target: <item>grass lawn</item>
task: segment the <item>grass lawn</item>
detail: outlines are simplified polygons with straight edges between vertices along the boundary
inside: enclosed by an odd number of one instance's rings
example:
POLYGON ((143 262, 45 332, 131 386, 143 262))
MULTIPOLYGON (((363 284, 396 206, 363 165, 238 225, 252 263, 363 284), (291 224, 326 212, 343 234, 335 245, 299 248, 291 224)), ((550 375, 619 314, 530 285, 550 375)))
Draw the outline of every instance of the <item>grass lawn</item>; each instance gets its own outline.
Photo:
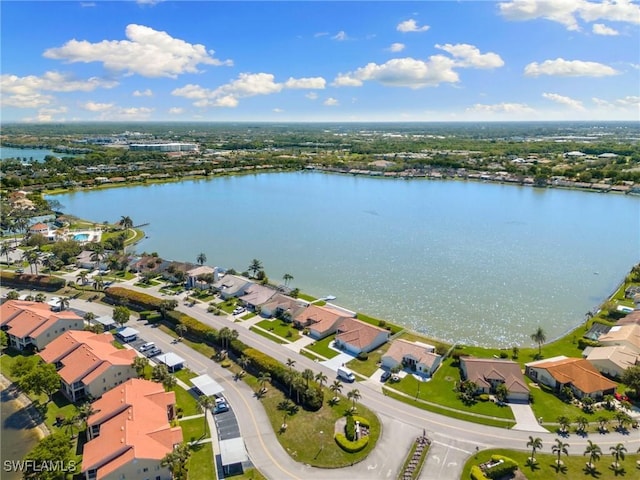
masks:
POLYGON ((236 307, 237 301, 235 298, 231 300, 226 300, 220 303, 216 304, 216 306, 225 312, 231 315, 233 311, 236 307))
POLYGON ((331 335, 323 339, 308 345, 306 349, 316 353, 328 359, 332 358, 338 355, 339 353, 333 349, 329 348, 329 344, 335 340, 335 335, 331 335))
POLYGON ((204 417, 200 418, 196 418, 187 420, 180 420, 180 427, 182 428, 183 436, 184 441, 191 442, 202 439, 210 437, 209 429, 205 422, 204 417))
POLYGON ((276 342, 274 343, 282 344, 287 343, 283 339, 275 335, 265 331, 258 329, 254 327, 250 327, 250 330, 257 334, 262 336, 270 340, 276 342))
POLYGON ((316 361, 323 361, 324 359, 315 354, 311 352, 306 350, 307 349, 302 348, 299 353, 304 356, 312 360, 316 361))
POLYGON ((234 475, 228 475, 224 478, 235 480, 267 480, 265 476, 260 473, 256 468, 247 468, 242 474, 234 475))
POLYGON ((388 342, 375 350, 368 353, 368 360, 360 360, 355 358, 347 363, 347 367, 360 374, 369 377, 379 368, 379 363, 381 362, 381 358, 389 348, 392 342, 388 342))
POLYGON ((189 380, 199 375, 197 375, 197 374, 187 368, 183 368, 178 371, 174 374, 177 378, 181 380, 190 386, 191 382, 189 380))
POLYGON ((357 319, 364 322, 381 328, 385 328, 389 327, 388 329, 391 333, 393 335, 403 330, 404 328, 400 326, 387 322, 383 320, 372 317, 366 315, 361 313, 357 313, 356 316, 357 319))
MULTIPOLYGON (((507 456, 517 462, 522 473, 530 480, 545 480, 556 479, 571 480, 588 479, 609 480, 629 478, 638 478, 638 473, 635 463, 640 457, 640 455, 627 453, 625 460, 621 461, 623 469, 616 473, 610 467, 614 457, 610 455, 602 455, 601 460, 596 462, 596 473, 589 473, 585 471, 585 464, 589 458, 585 456, 563 456, 562 461, 566 468, 557 473, 555 463, 556 455, 536 453, 537 462, 533 468, 526 463, 530 453, 510 450, 494 449, 479 452, 476 456, 470 458, 465 465, 461 479, 470 479, 470 470, 472 465, 483 463, 489 460, 492 454, 507 456)), ((550 444, 544 446, 550 449, 550 444)))
POLYGON ((189 478, 196 479, 201 479, 214 480, 217 478, 216 469, 214 462, 211 443, 202 443, 204 444, 192 445, 190 448, 192 453, 189 462, 189 478))
MULTIPOLYGON (((351 402, 343 396, 337 405, 331 406, 326 402, 320 410, 312 412, 299 409, 297 413, 287 418, 288 427, 285 432, 281 432, 280 428, 284 418, 282 412, 276 406, 286 398, 283 392, 271 386, 266 394, 262 399, 253 401, 262 403, 273 427, 283 448, 297 461, 317 467, 332 468, 339 468, 364 459, 375 446, 380 434, 380 424, 374 413, 360 404, 357 405, 357 414, 367 419, 371 423, 369 444, 362 451, 355 453, 348 453, 342 450, 334 440, 335 422, 344 416, 346 410, 351 406, 351 402)), ((244 380, 255 389, 258 389, 257 380, 252 375, 245 375, 244 380)), ((333 396, 328 389, 325 389, 325 400, 333 396)))
POLYGON ((298 296, 298 298, 304 300, 308 302, 313 302, 317 300, 316 298, 309 295, 303 293, 299 293, 298 296))
MULTIPOLYGON (((180 341, 194 350, 204 355, 209 358, 211 358, 216 354, 216 350, 212 347, 203 342, 195 342, 184 338, 180 341)), ((165 325, 159 325, 159 329, 173 337, 178 338, 177 333, 173 330, 165 325)))
POLYGON ((256 316, 256 313, 252 312, 250 312, 240 317, 242 321, 243 320, 247 320, 252 318, 256 316))
POLYGON ((273 320, 263 320, 257 323, 256 325, 266 330, 291 342, 298 340, 301 337, 298 331, 291 324, 279 319, 275 319, 273 320))
POLYGON ((187 391, 178 385, 176 385, 170 389, 175 392, 176 396, 176 401, 177 407, 182 408, 183 417, 194 415, 201 413, 198 408, 196 399, 187 391))

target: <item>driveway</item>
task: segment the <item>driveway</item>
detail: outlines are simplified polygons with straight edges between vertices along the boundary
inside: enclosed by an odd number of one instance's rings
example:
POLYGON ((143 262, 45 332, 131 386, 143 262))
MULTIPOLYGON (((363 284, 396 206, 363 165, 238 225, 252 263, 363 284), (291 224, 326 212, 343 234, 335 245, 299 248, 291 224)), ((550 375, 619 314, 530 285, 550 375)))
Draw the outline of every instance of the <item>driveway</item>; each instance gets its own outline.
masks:
POLYGON ((548 433, 550 432, 539 424, 529 404, 508 403, 514 415, 517 424, 511 429, 514 430, 528 431, 533 432, 548 433))

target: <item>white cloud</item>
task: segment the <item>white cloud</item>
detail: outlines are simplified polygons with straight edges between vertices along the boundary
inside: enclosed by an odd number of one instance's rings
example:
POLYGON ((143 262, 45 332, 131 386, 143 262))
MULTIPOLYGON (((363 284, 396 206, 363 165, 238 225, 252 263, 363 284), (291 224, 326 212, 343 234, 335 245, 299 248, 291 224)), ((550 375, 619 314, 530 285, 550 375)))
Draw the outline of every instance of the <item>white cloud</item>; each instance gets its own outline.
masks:
POLYGON ((314 34, 314 37, 317 38, 330 35, 329 34, 329 32, 319 32, 314 34))
POLYGON ((43 53, 46 58, 62 60, 72 63, 81 62, 85 63, 96 62, 102 62, 107 70, 122 71, 128 74, 137 74, 147 77, 165 77, 176 78, 179 74, 199 72, 198 65, 232 65, 231 61, 221 61, 213 56, 214 50, 206 50, 205 45, 188 43, 183 40, 172 37, 165 32, 156 30, 142 25, 131 24, 126 27, 125 34, 128 40, 106 40, 96 43, 91 43, 87 41, 70 40, 61 47, 48 49, 43 53))
POLYGON ((284 89, 324 89, 326 82, 322 77, 295 78, 291 77, 284 83, 277 83, 273 74, 263 73, 250 74, 246 73, 240 73, 238 78, 213 90, 202 87, 198 85, 191 84, 172 90, 172 95, 179 96, 195 100, 194 105, 198 107, 209 107, 207 106, 233 108, 239 104, 239 99, 259 95, 268 95, 280 92, 284 89))
POLYGON ((284 111, 283 109, 279 108, 274 108, 272 111, 275 113, 283 113, 284 111))
POLYGON ((320 77, 316 77, 302 78, 296 79, 291 77, 285 82, 284 86, 285 88, 296 89, 324 89, 326 84, 325 78, 320 77))
POLYGON ((523 21, 541 18, 563 24, 569 30, 580 30, 578 17, 587 22, 593 22, 599 20, 605 20, 640 24, 640 5, 629 0, 606 0, 599 2, 595 2, 584 0, 514 0, 498 4, 500 12, 507 20, 523 21))
POLYGON ((148 89, 141 91, 140 90, 136 90, 133 92, 133 96, 138 97, 142 97, 146 96, 149 97, 153 96, 153 94, 152 90, 148 89))
POLYGON ((614 106, 613 105, 613 104, 605 100, 595 97, 593 97, 592 100, 597 106, 601 107, 605 107, 605 108, 614 106))
POLYGON ((337 106, 339 105, 339 101, 336 99, 332 97, 328 97, 323 103, 323 105, 328 106, 337 106))
POLYGON ((41 76, 32 75, 21 77, 14 75, 6 74, 0 75, 0 96, 3 105, 21 108, 37 108, 51 103, 53 97, 42 92, 68 92, 81 91, 88 92, 100 88, 111 88, 117 85, 117 82, 101 79, 94 77, 84 80, 73 79, 71 76, 54 71, 50 71, 41 76))
POLYGON ((106 111, 100 120, 148 120, 154 110, 153 108, 143 107, 119 107, 106 111))
POLYGON ((525 104, 517 103, 500 103, 498 104, 476 104, 466 109, 467 112, 475 113, 498 114, 508 114, 512 115, 527 114, 535 112, 535 110, 525 104))
POLYGON ((183 108, 179 107, 173 107, 168 110, 169 115, 170 114, 175 115, 183 114, 185 110, 183 108))
POLYGON ((427 25, 422 26, 418 26, 417 22, 413 19, 409 19, 402 22, 397 25, 396 30, 404 33, 413 32, 423 32, 429 30, 430 27, 427 25))
POLYGON ((626 96, 626 97, 616 100, 616 104, 623 106, 640 106, 640 96, 626 96))
POLYGON ((603 24, 593 24, 592 28, 592 32, 597 35, 610 36, 615 36, 620 35, 618 31, 603 24))
POLYGON ((95 2, 80 2, 80 6, 84 8, 93 7, 97 6, 95 2))
POLYGON ((388 50, 392 52, 400 52, 405 49, 405 45, 402 43, 392 43, 388 49, 388 50))
POLYGON ((304 96, 307 98, 311 100, 315 100, 318 98, 318 94, 315 92, 309 92, 304 96))
POLYGON ((26 122, 37 123, 57 122, 61 122, 65 121, 65 117, 56 117, 56 115, 67 113, 68 109, 64 105, 56 108, 44 108, 40 109, 35 117, 28 117, 21 119, 26 122))
POLYGON ((562 58, 558 58, 554 60, 547 60, 540 64, 534 62, 525 66, 524 73, 527 76, 535 76, 545 75, 574 77, 578 76, 601 77, 615 75, 619 73, 611 67, 600 63, 594 62, 575 60, 566 60, 562 58))
POLYGON ((349 38, 346 33, 347 32, 341 31, 332 37, 330 37, 334 40, 340 41, 344 41, 348 39, 349 38))
POLYGON ((585 109, 581 101, 576 100, 572 98, 553 93, 543 93, 542 96, 547 99, 552 101, 569 107, 576 110, 584 111, 585 109))
POLYGON ((491 52, 483 54, 480 51, 476 46, 467 44, 458 44, 454 45, 450 44, 446 44, 442 45, 436 44, 435 47, 445 51, 452 55, 456 60, 456 66, 465 67, 484 68, 488 69, 500 67, 504 66, 504 62, 498 54, 491 52))
POLYGON ((364 81, 377 81, 388 86, 408 87, 415 89, 430 86, 436 86, 442 83, 454 83, 458 81, 458 74, 452 70, 455 61, 441 55, 434 55, 426 61, 409 58, 392 59, 383 64, 370 63, 352 72, 338 75, 332 84, 336 86, 361 86, 364 81))
POLYGON ((109 110, 113 108, 115 104, 111 103, 99 103, 90 101, 80 106, 84 109, 93 112, 100 112, 109 110))

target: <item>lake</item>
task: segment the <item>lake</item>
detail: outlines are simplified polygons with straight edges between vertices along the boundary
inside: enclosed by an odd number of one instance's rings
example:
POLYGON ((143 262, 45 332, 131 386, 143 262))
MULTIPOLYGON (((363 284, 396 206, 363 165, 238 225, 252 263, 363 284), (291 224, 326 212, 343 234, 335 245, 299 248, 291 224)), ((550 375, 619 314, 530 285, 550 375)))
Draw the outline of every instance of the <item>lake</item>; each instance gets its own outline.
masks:
POLYGON ((205 180, 70 193, 56 196, 65 212, 98 222, 114 222, 127 215, 137 224, 151 222, 145 229, 148 238, 136 246, 137 252, 158 252, 163 258, 195 262, 200 251, 206 254, 209 264, 244 271, 254 257, 260 260, 272 282, 279 283, 286 272, 294 277, 290 285, 315 296, 337 295, 336 304, 394 322, 446 341, 492 346, 533 345, 529 336, 540 324, 551 340, 583 322, 585 314, 609 295, 640 257, 640 197, 462 181, 406 180, 301 172, 223 177, 205 180))
POLYGON ((33 161, 42 162, 47 155, 60 156, 61 154, 56 153, 51 150, 45 149, 39 149, 27 148, 23 149, 22 148, 4 147, 0 147, 0 159, 16 158, 21 159, 25 158, 28 161, 33 161))

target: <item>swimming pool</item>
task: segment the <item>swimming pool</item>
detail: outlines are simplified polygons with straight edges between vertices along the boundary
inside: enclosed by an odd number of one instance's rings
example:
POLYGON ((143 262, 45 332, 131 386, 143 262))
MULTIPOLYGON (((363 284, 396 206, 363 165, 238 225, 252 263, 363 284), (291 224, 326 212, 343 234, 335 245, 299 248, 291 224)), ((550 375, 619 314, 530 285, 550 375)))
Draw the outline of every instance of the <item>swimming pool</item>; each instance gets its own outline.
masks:
POLYGON ((78 241, 88 241, 89 237, 89 234, 85 233, 80 233, 82 234, 78 234, 74 235, 73 240, 78 241))

